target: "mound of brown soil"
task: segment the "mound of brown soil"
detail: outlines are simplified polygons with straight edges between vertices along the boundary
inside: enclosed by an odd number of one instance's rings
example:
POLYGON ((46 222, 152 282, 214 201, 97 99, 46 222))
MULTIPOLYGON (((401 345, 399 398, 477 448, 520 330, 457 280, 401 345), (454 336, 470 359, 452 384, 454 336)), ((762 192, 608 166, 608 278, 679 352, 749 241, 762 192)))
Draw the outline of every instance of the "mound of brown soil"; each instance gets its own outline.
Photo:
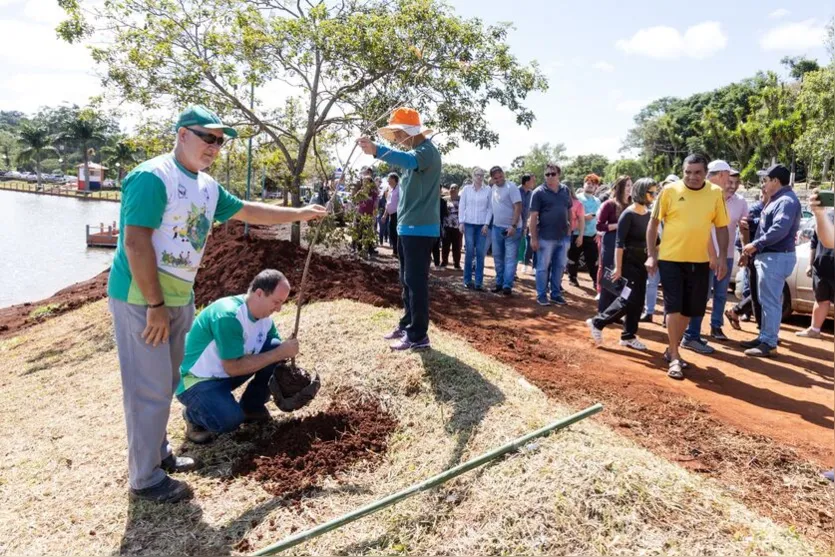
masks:
POLYGON ((52 317, 68 312, 88 303, 104 298, 106 294, 106 287, 109 269, 88 280, 77 283, 61 290, 49 298, 35 302, 15 305, 0 309, 0 337, 11 335, 21 330, 52 317), (36 312, 38 308, 48 308, 48 311, 36 312), (31 316, 35 312, 35 317, 31 316))
POLYGON ((388 437, 397 424, 394 418, 382 409, 377 401, 364 399, 357 392, 343 391, 339 399, 334 401, 327 409, 314 415, 282 422, 274 428, 244 430, 237 434, 237 440, 252 443, 252 450, 233 465, 232 473, 236 476, 248 476, 258 481, 271 494, 295 500, 321 484, 326 477, 337 475, 358 461, 381 454, 386 449, 388 437))
MULTIPOLYGON (((296 298, 308 250, 295 246, 291 242, 265 238, 256 232, 248 238, 243 237, 242 225, 231 222, 229 227, 217 227, 209 240, 195 284, 195 302, 198 307, 206 305, 219 298, 245 292, 252 279, 263 269, 273 268, 285 273, 292 285, 291 300, 296 298)), ((398 305, 400 299, 400 288, 397 269, 365 264, 353 258, 337 258, 316 254, 311 261, 304 303, 311 300, 332 300, 345 298, 378 306, 398 305)))

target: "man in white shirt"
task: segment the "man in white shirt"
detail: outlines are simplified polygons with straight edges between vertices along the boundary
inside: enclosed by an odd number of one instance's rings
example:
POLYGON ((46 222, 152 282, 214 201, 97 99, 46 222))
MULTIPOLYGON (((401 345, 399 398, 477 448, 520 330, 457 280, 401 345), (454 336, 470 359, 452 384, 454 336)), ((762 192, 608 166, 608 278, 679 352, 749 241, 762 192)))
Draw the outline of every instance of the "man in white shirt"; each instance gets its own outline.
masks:
POLYGON ((493 253, 496 277, 496 284, 492 292, 497 293, 501 292, 505 296, 511 296, 516 272, 518 253, 518 247, 523 227, 521 222, 522 200, 518 187, 515 183, 507 181, 501 167, 495 166, 490 169, 490 175, 494 182, 492 189, 492 237, 493 253))

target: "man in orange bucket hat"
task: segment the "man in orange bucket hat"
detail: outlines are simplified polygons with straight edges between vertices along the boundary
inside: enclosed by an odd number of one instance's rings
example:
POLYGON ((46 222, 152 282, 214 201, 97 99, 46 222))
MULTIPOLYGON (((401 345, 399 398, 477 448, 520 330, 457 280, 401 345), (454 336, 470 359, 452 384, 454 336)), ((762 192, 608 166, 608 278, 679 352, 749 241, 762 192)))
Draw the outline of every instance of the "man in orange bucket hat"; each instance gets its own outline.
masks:
POLYGON ((427 137, 433 131, 421 125, 420 114, 414 109, 403 107, 394 110, 387 126, 379 129, 377 133, 396 147, 402 147, 408 150, 387 147, 366 137, 358 138, 357 143, 365 153, 403 169, 397 211, 397 231, 399 238, 398 246, 404 315, 393 331, 384 337, 395 342, 390 346, 394 350, 409 350, 426 349, 431 346, 428 335, 429 315, 429 269, 432 247, 440 235, 440 178, 442 163, 439 151, 427 137))

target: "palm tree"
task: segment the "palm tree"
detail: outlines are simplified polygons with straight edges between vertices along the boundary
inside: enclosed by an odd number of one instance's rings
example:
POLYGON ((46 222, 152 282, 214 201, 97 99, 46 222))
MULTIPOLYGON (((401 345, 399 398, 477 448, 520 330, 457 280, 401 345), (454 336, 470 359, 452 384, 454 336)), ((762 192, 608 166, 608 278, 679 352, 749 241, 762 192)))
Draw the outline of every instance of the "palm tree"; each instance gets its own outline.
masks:
POLYGON ((57 154, 57 150, 51 145, 52 139, 46 126, 39 123, 24 123, 20 128, 18 141, 23 148, 18 156, 18 163, 25 164, 34 160, 36 168, 38 190, 42 188, 41 177, 41 162, 46 154, 57 154))
POLYGON ((96 113, 88 108, 79 112, 74 119, 68 120, 65 124, 65 129, 57 135, 57 140, 74 142, 80 146, 82 151, 84 166, 84 173, 85 183, 89 190, 89 162, 92 149, 90 144, 96 142, 105 142, 105 125, 96 113))
POLYGON ((117 167, 117 184, 121 183, 124 173, 137 162, 138 158, 137 156, 138 152, 136 148, 130 143, 124 140, 120 140, 116 144, 106 146, 102 149, 102 153, 106 158, 108 166, 117 167))

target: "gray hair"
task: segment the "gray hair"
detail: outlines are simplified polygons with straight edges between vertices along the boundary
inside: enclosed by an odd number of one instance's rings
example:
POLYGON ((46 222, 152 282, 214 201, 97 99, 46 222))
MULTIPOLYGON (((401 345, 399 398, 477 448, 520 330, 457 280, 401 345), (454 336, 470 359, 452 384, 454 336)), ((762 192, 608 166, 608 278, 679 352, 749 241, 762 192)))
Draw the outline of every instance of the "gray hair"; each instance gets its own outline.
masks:
POLYGON ((482 176, 486 175, 486 170, 478 166, 474 166, 471 173, 474 178, 475 174, 480 173, 482 174, 482 176))
POLYGON ((657 182, 651 178, 642 178, 633 183, 631 197, 633 202, 638 204, 645 205, 645 206, 650 204, 647 193, 650 188, 657 186, 657 182))
POLYGON ((556 170, 558 174, 562 175, 562 171, 561 168, 557 162, 553 161, 548 161, 545 165, 544 170, 546 171, 550 169, 556 170))

